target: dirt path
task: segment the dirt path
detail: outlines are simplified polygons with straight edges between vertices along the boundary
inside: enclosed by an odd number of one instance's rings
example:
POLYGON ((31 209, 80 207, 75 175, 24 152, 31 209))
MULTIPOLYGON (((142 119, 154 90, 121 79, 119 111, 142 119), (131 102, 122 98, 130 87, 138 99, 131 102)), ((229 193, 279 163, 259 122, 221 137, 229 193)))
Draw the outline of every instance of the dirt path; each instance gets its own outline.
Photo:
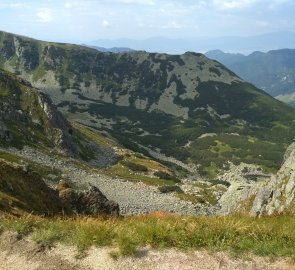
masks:
POLYGON ((259 257, 254 257, 249 260, 234 259, 224 253, 210 254, 204 251, 185 253, 174 250, 156 251, 144 249, 139 252, 136 257, 123 257, 115 260, 110 256, 111 248, 93 248, 87 251, 87 254, 82 258, 77 258, 77 250, 72 247, 63 246, 59 244, 53 247, 46 247, 35 243, 29 239, 18 237, 15 233, 5 232, 0 236, 0 270, 85 270, 129 270, 133 269, 148 270, 201 270, 222 269, 231 270, 235 269, 244 270, 286 270, 295 269, 295 265, 283 259, 271 262, 259 257))

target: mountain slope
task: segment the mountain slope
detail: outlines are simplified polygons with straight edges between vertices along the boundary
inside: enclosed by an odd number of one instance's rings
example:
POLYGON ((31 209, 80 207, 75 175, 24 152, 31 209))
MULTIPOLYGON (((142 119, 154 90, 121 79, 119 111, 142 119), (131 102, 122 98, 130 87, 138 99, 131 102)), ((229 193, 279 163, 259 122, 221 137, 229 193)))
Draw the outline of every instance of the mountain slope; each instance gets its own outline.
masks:
POLYGON ((0 213, 3 212, 15 215, 19 215, 31 213, 40 214, 61 214, 63 206, 58 196, 58 192, 46 185, 39 174, 30 170, 24 166, 20 164, 8 162, 1 158, 0 161, 0 213))
POLYGON ((219 50, 215 51, 210 51, 206 54, 209 58, 214 59, 222 63, 232 70, 242 78, 254 84, 258 87, 264 90, 273 96, 277 97, 281 100, 293 105, 295 100, 293 96, 295 91, 294 85, 295 79, 295 49, 283 49, 281 50, 274 50, 266 53, 260 52, 255 52, 247 56, 236 54, 225 53, 219 50))
MULTIPOLYGON (((199 172, 214 177, 219 169, 229 160, 238 163, 242 161, 259 164, 269 168, 278 168, 284 151, 295 135, 294 110, 242 80, 229 70, 217 62, 210 60, 200 53, 186 53, 181 55, 154 54, 143 52, 132 52, 115 54, 102 52, 80 46, 43 42, 6 33, 0 33, 0 66, 18 74, 51 96, 55 104, 71 119, 88 126, 109 132, 127 147, 153 155, 157 158, 163 158, 159 153, 176 158, 184 163, 199 166, 199 172)), ((166 157, 167 162, 173 160, 166 157)))
POLYGON ((98 165, 104 165, 111 164, 115 159, 115 155, 111 155, 112 150, 101 146, 90 140, 83 138, 79 131, 74 128, 62 115, 53 104, 51 100, 48 96, 34 88, 27 82, 5 71, 0 69, 0 146, 4 147, 11 146, 21 148, 25 146, 37 147, 44 150, 54 150, 68 154, 88 161, 92 160, 98 165), (106 153, 110 153, 108 157, 106 153), (102 155, 107 157, 101 157, 102 155))

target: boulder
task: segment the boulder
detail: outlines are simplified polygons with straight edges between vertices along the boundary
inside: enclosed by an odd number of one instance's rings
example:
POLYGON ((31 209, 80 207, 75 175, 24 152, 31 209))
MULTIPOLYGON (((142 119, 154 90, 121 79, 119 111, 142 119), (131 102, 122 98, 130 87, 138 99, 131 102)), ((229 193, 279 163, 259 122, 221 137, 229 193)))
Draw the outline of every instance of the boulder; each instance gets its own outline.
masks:
POLYGON ((118 216, 119 214, 119 208, 118 204, 112 201, 109 201, 104 195, 97 187, 93 186, 91 186, 89 190, 86 192, 80 194, 77 205, 78 212, 79 214, 96 216, 97 215, 109 215, 118 216))
POLYGON ((68 184, 62 181, 58 184, 57 189, 59 193, 59 197, 64 205, 64 212, 67 213, 84 215, 91 216, 106 215, 119 216, 119 206, 116 202, 108 200, 104 194, 95 186, 91 186, 89 190, 87 191, 78 192, 71 188, 68 184))

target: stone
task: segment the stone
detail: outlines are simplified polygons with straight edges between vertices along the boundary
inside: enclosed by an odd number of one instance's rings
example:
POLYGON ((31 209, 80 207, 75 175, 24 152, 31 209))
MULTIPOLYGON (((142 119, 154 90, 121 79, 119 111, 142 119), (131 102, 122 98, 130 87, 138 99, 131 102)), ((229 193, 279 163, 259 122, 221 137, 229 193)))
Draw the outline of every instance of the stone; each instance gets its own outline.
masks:
POLYGON ((271 180, 261 187, 259 191, 257 192, 250 213, 257 216, 267 215, 271 215, 276 213, 289 212, 293 212, 292 206, 295 206, 295 176, 294 172, 295 166, 295 143, 292 143, 287 149, 284 157, 284 161, 281 167, 276 176, 272 177, 271 180))
POLYGON ((63 204, 65 213, 76 214, 91 216, 108 215, 115 216, 119 216, 120 211, 119 206, 116 202, 108 200, 104 194, 95 186, 91 185, 90 189, 85 192, 77 192, 71 188, 70 189, 69 185, 65 182, 61 180, 57 187, 59 193, 59 197, 63 204))

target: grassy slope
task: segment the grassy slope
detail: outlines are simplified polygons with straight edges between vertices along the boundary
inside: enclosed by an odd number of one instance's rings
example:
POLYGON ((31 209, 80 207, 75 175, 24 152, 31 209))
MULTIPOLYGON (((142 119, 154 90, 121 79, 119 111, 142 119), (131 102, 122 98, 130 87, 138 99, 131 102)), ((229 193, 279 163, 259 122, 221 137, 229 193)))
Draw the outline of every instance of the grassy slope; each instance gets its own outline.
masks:
POLYGON ((22 215, 26 213, 45 214, 53 215, 61 212, 62 208, 58 198, 58 194, 56 193, 45 184, 40 173, 46 174, 53 173, 54 170, 48 172, 44 167, 41 171, 39 166, 32 164, 25 167, 12 161, 16 160, 19 163, 24 163, 17 157, 6 153, 0 152, 0 210, 15 215, 22 215), (10 159, 10 162, 5 161, 10 159))
POLYGON ((112 138, 107 137, 102 135, 101 133, 94 129, 91 129, 79 124, 73 124, 75 128, 81 132, 85 137, 105 146, 114 147, 119 151, 120 159, 117 163, 107 168, 96 170, 100 173, 113 177, 118 177, 129 181, 136 182, 142 182, 148 185, 163 186, 170 185, 174 185, 177 181, 176 177, 173 177, 172 171, 167 167, 143 155, 123 148, 112 138), (157 172, 163 172, 168 174, 172 176, 172 179, 165 179, 158 177, 153 174, 157 172))
POLYGON ((77 246, 82 250, 91 246, 112 246, 120 248, 116 255, 134 255, 138 247, 150 246, 157 249, 170 248, 176 248, 184 250, 196 250, 205 249, 211 251, 225 251, 235 255, 250 254, 275 257, 282 256, 294 258, 295 236, 294 232, 295 218, 287 216, 272 217, 256 219, 244 216, 212 217, 186 217, 157 213, 144 216, 115 219, 92 219, 88 218, 68 219, 44 219, 36 217, 31 217, 19 219, 1 219, 0 224, 2 228, 16 231, 22 234, 28 234, 37 242, 49 245, 57 241, 77 246))
POLYGON ((0 106, 0 110, 3 114, 2 118, 4 123, 6 124, 10 132, 12 139, 11 141, 0 140, 0 145, 12 145, 16 147, 22 146, 25 144, 34 145, 37 141, 40 145, 49 146, 51 141, 43 134, 46 133, 53 135, 54 130, 50 129, 45 115, 38 103, 38 97, 37 92, 30 87, 30 86, 20 82, 16 77, 9 73, 2 70, 0 72, 0 95, 1 99, 0 106), (36 123, 39 122, 39 125, 36 123))

